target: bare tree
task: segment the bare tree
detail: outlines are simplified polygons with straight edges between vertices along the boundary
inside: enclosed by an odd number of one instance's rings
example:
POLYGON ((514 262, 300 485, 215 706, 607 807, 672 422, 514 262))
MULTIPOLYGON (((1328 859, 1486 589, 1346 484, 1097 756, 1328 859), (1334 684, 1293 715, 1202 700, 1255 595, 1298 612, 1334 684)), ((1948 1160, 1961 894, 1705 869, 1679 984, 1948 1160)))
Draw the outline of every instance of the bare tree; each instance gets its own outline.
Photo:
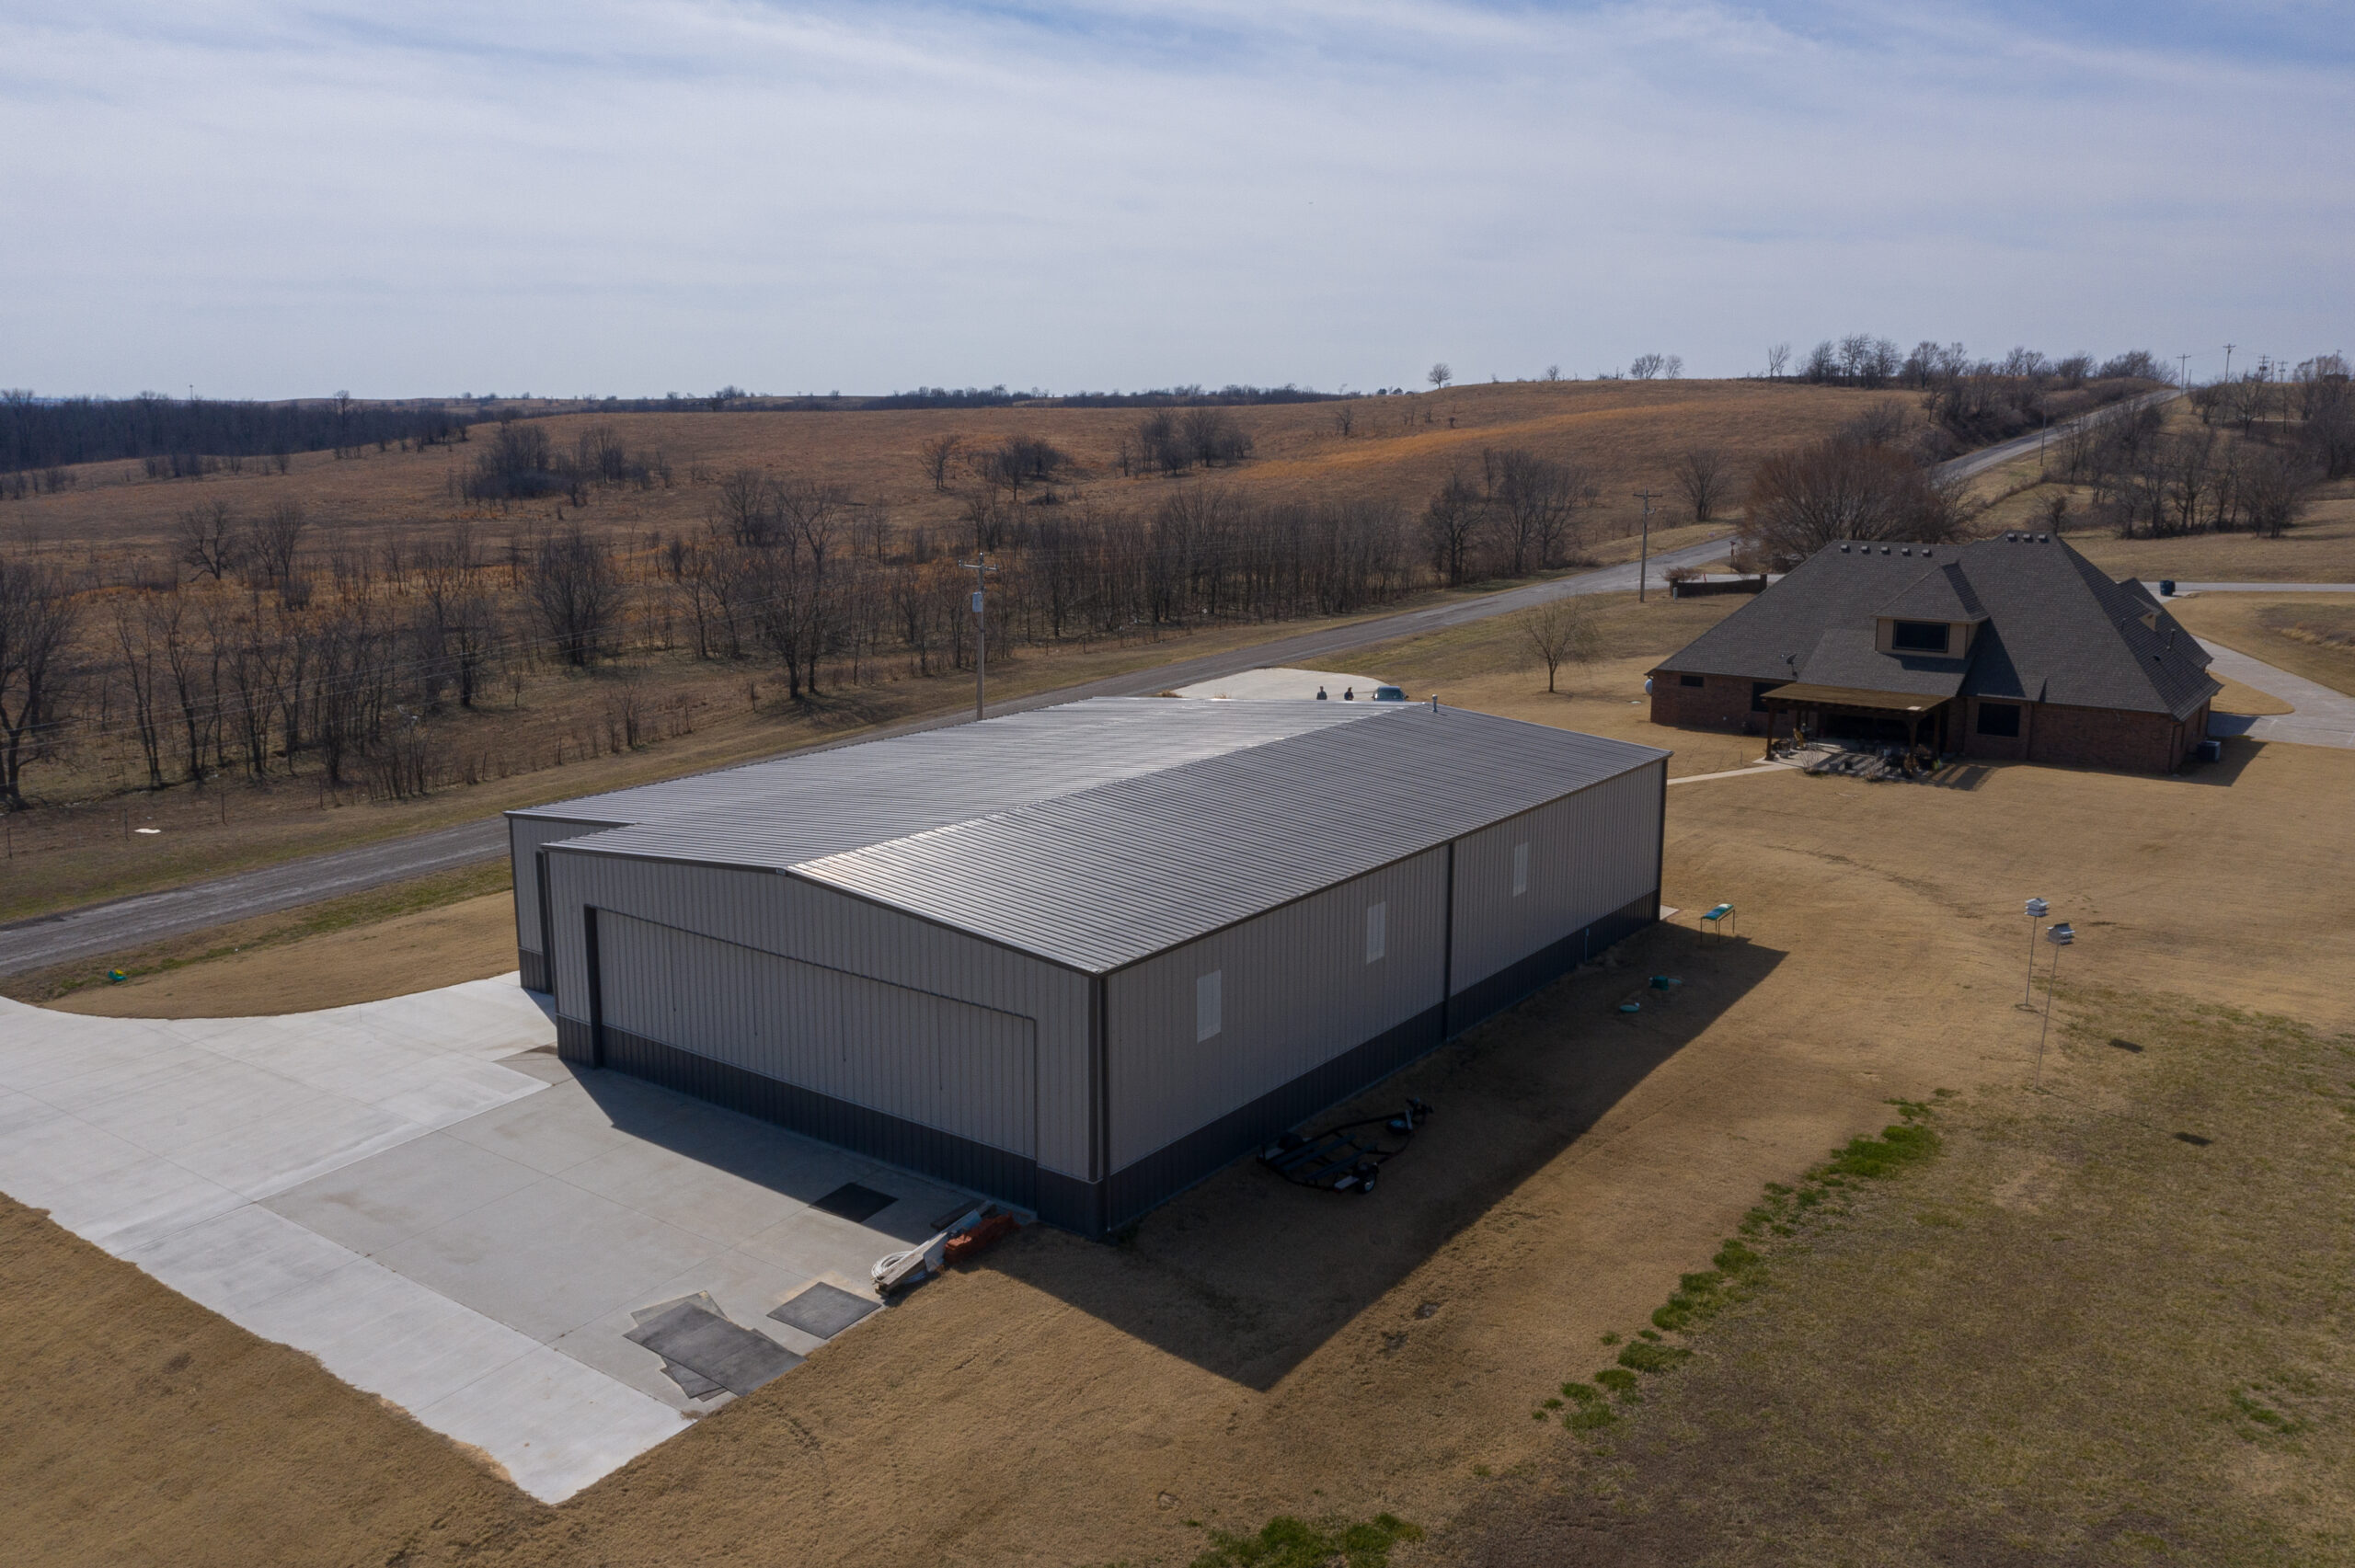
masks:
POLYGON ((1562 378, 1562 373, 1558 364, 1549 364, 1545 369, 1542 378, 1548 383, 1558 383, 1562 378))
POLYGON ((132 707, 132 724, 148 775, 148 788, 160 789, 165 783, 160 756, 160 733, 157 720, 158 672, 156 595, 142 594, 117 597, 113 606, 113 627, 121 673, 132 707))
POLYGON ((437 701, 442 681, 454 681, 461 706, 470 708, 485 684, 500 628, 497 603, 475 580, 478 562, 471 530, 462 521, 442 539, 429 542, 417 551, 419 584, 417 632, 428 695, 437 701))
POLYGON ((225 501, 216 500, 181 511, 175 523, 180 547, 178 559, 218 582, 236 567, 242 556, 244 532, 225 501))
POLYGON ((2250 527, 2266 537, 2278 537, 2299 521, 2311 499, 2309 492, 2315 477, 2314 470, 2292 453, 2269 449, 2254 455, 2240 481, 2241 502, 2250 527))
POLYGON ((1769 379, 1779 380, 1784 377, 1791 358, 1792 345, 1786 341, 1771 345, 1767 350, 1767 375, 1769 379))
POLYGON ((1630 362, 1626 372, 1629 379, 1646 381, 1658 378, 1665 368, 1666 361, 1664 356, 1655 351, 1637 355, 1630 362))
POLYGON ((1333 413, 1335 428, 1342 438, 1347 439, 1352 435, 1355 415, 1353 406, 1346 399, 1336 405, 1333 413))
POLYGON ((1508 575, 1518 576, 1559 564, 1562 547, 1571 535, 1574 515, 1595 487, 1582 468, 1545 458, 1521 448, 1483 452, 1486 496, 1493 513, 1491 524, 1508 575))
POLYGON ((299 501, 287 500, 277 503, 247 529, 242 554, 261 576, 265 585, 285 589, 295 582, 294 562, 308 521, 299 501))
POLYGON ((1436 390, 1443 390, 1454 378, 1451 368, 1444 361, 1434 364, 1427 373, 1426 380, 1436 390))
POLYGON ((764 547, 770 544, 777 524, 772 501, 772 487, 767 478, 759 469, 741 467, 729 473, 721 483, 717 521, 733 544, 747 547, 764 547))
POLYGON ((62 704, 70 674, 67 660, 79 610, 70 585, 55 567, 0 558, 0 804, 17 811, 26 807, 21 784, 24 764, 46 752, 49 732, 62 704))
POLYGON ((1672 471, 1675 482, 1690 506, 1696 522, 1710 522, 1724 501, 1732 479, 1723 452, 1711 447, 1688 449, 1677 459, 1672 471))
POLYGON ((945 493, 948 487, 948 480, 958 458, 964 449, 963 437, 951 431, 924 442, 919 449, 923 471, 936 493, 945 493))
POLYGON ((1796 562, 1829 543, 1844 540, 1897 540, 1936 542, 1954 537, 1965 518, 1958 496, 1941 485, 1909 453, 1889 445, 1846 434, 1771 455, 1762 463, 1752 479, 1743 531, 1744 552, 1752 558, 1796 562))
POLYGON ((539 540, 529 563, 528 593, 543 629, 566 662, 585 669, 604 648, 621 612, 623 590, 607 545, 575 524, 563 532, 539 540))
POLYGON ((1461 472, 1452 473, 1427 505, 1421 525, 1433 567, 1450 588, 1462 585, 1473 564, 1476 545, 1485 523, 1487 508, 1480 494, 1461 472))
POLYGON ((1561 665, 1569 661, 1583 667, 1598 656, 1601 646, 1600 627, 1591 602, 1583 597, 1568 595, 1551 600, 1521 614, 1520 624, 1529 646, 1547 669, 1549 694, 1557 692, 1557 674, 1561 665))

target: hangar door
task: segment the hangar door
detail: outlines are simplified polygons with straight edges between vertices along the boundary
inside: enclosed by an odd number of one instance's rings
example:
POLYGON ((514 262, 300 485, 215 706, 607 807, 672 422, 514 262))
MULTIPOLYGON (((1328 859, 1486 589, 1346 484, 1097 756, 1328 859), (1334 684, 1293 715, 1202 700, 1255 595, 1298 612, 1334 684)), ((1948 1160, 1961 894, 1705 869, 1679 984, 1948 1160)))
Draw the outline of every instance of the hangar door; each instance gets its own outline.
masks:
MULTIPOLYGON (((602 910, 596 915, 598 983, 603 1025, 894 1119, 1033 1161, 1036 1144, 1036 1025, 1028 1018, 755 949, 602 910)), ((829 1124, 821 1108, 791 1120, 816 1134, 911 1163, 940 1170, 940 1161, 902 1151, 903 1139, 887 1150, 829 1124)))

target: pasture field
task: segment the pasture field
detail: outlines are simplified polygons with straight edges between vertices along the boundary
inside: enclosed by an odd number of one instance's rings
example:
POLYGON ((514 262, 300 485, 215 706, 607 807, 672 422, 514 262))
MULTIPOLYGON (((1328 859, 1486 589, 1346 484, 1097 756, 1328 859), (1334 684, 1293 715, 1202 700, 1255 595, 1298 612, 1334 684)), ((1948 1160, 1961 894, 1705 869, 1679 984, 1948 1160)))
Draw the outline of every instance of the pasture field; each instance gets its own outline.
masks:
MULTIPOLYGON (((593 425, 610 426, 632 452, 661 452, 673 474, 670 486, 611 488, 565 515, 624 539, 697 531, 716 506, 720 481, 742 467, 840 486, 898 530, 928 529, 951 551, 970 544, 961 521, 971 473, 952 466, 948 492, 935 489, 921 455, 925 443, 953 435, 976 452, 1017 436, 1047 440, 1074 459, 1073 476, 1055 485, 1059 504, 1149 509, 1174 489, 1217 485, 1256 500, 1396 500, 1415 510, 1455 467, 1478 473, 1483 449, 1522 448, 1590 465, 1603 489, 1593 532, 1617 537, 1642 518, 1634 488, 1672 492, 1671 465, 1693 446, 1722 449, 1742 472, 1766 452, 1823 435, 1866 410, 1891 401, 1913 409, 1913 395, 1748 381, 1488 383, 1394 397, 1232 408, 1255 450, 1246 462, 1177 477, 1120 475, 1117 446, 1152 410, 1053 407, 822 412, 771 411, 558 415, 541 421, 560 449, 593 425), (1354 421, 1346 437, 1335 423, 1341 409, 1354 421)), ((0 503, 0 529, 98 554, 157 552, 184 508, 218 499, 247 516, 289 498, 302 503, 321 537, 373 545, 466 517, 492 534, 555 522, 557 500, 471 504, 454 493, 455 476, 477 458, 491 427, 480 426, 466 443, 339 459, 327 452, 296 454, 286 475, 248 471, 194 479, 146 480, 130 462, 86 464, 72 489, 0 503)))
POLYGON ((2338 692, 2355 693, 2355 594, 2272 594, 2254 593, 2200 594, 2173 606, 2177 617, 2202 640, 2221 644, 2338 692))

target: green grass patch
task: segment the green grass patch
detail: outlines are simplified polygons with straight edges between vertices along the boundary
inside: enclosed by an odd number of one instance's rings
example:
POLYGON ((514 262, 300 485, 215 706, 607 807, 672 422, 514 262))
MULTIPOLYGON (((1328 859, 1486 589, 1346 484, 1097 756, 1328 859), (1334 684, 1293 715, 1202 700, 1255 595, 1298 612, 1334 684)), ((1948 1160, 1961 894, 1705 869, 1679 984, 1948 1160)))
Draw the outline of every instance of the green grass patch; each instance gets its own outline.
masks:
POLYGON ((1193 1560, 1192 1568, 1331 1568, 1338 1562, 1349 1568, 1387 1568, 1392 1548, 1403 1541, 1419 1540, 1425 1533, 1416 1526, 1385 1512, 1368 1521, 1348 1524, 1330 1521, 1313 1523, 1292 1516, 1278 1516, 1250 1536, 1213 1530, 1211 1548, 1193 1560))
POLYGON ((1624 1399, 1637 1391, 1640 1380, 1634 1371, 1619 1367, 1610 1367, 1598 1371, 1592 1379, 1595 1384, 1618 1395, 1624 1399))
POLYGON ((1628 1345, 1621 1351, 1618 1359, 1621 1366, 1637 1373, 1657 1374, 1663 1372, 1692 1357, 1693 1352, 1688 1348, 1660 1344, 1637 1343, 1628 1345))

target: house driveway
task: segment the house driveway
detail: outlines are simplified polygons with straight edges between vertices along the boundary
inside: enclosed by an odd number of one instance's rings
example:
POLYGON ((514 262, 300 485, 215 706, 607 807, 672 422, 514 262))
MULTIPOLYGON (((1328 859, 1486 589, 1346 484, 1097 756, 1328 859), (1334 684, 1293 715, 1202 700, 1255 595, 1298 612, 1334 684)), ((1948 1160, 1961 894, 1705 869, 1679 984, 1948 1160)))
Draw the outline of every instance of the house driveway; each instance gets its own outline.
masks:
POLYGON ((965 1195, 613 1072, 577 1071, 554 1057, 552 1023, 511 977, 326 1012, 274 1017, 170 1021, 83 1018, 0 1000, 0 1190, 254 1333, 314 1355, 333 1373, 494 1459, 523 1489, 550 1503, 569 1496, 731 1397, 692 1397, 658 1355, 626 1338, 650 1307, 698 1295, 797 1359, 825 1342, 765 1314, 817 1281, 870 1300, 866 1271, 876 1258, 933 1234, 965 1195), (820 1207, 854 1183, 875 1212, 844 1219, 820 1207))
POLYGON ((2203 643, 2211 656, 2211 674, 2224 676, 2291 704, 2295 711, 2288 715, 2257 716, 2211 713, 2209 734, 2218 737, 2245 735, 2256 739, 2355 749, 2355 697, 2307 680, 2218 644, 2203 643))

